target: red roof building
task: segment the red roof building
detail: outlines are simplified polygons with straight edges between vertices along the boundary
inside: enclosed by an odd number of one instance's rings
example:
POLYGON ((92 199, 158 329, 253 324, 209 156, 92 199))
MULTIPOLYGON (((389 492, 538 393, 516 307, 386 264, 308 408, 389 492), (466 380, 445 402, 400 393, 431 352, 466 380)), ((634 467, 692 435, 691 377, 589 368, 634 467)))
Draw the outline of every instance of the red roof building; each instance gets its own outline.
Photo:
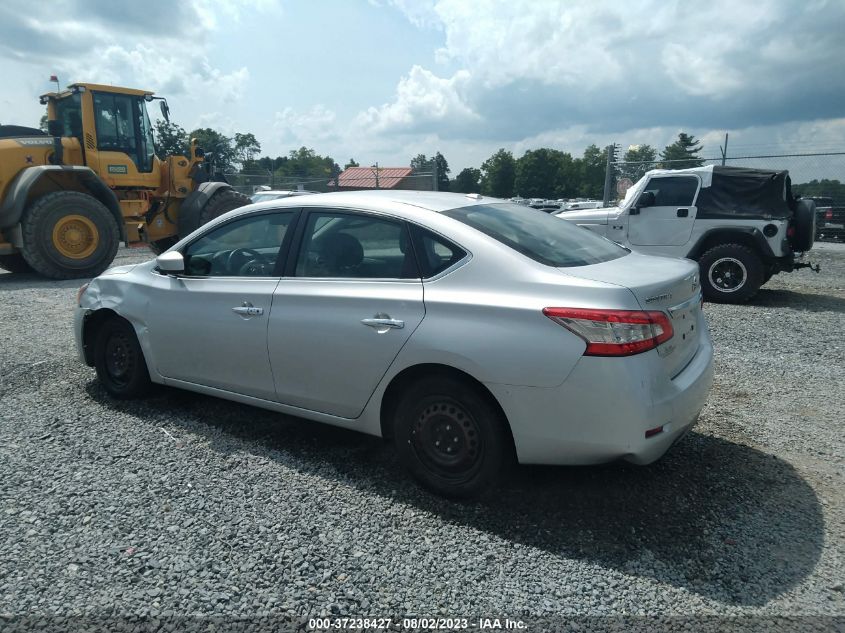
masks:
MULTIPOLYGON (((432 177, 428 175, 414 175, 411 167, 362 167, 349 167, 337 177, 336 190, 388 189, 413 190, 432 190, 432 177)), ((335 183, 331 182, 330 187, 335 188, 335 183)))

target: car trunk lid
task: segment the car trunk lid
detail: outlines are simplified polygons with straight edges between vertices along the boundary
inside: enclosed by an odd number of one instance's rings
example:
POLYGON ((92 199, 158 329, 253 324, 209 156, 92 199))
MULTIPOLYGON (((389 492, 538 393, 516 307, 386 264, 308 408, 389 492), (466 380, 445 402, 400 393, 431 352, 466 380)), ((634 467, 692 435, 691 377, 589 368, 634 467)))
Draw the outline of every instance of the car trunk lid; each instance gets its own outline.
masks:
POLYGON ((683 370, 696 354, 701 340, 700 326, 701 298, 697 263, 684 259, 650 256, 631 253, 624 257, 589 266, 561 268, 561 272, 570 276, 620 285, 629 289, 643 310, 660 310, 668 315, 674 331, 673 337, 658 347, 657 352, 663 359, 670 379, 683 370))

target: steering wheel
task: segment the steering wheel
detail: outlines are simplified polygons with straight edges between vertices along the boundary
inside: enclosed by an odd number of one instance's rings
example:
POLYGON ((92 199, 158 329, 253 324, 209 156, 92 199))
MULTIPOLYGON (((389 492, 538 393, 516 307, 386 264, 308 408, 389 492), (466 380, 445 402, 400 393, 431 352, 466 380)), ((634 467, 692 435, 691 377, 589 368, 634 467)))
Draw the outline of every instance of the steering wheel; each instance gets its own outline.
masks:
POLYGON ((251 276, 257 273, 263 274, 266 270, 272 266, 273 261, 268 257, 251 248, 236 248, 229 254, 227 262, 227 268, 232 274, 236 271, 238 276, 251 276))

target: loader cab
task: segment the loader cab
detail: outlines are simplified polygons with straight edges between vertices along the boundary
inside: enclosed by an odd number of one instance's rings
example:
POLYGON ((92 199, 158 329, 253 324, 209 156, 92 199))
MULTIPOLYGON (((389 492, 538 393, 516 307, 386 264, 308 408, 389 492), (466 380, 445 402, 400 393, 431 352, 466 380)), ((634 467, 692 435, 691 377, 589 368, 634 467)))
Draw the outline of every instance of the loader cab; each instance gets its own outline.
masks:
POLYGON ((152 98, 152 92, 95 84, 73 84, 64 92, 47 95, 49 117, 62 123, 64 136, 78 139, 83 150, 85 164, 95 171, 111 188, 130 187, 141 187, 147 189, 157 189, 161 184, 161 163, 156 156, 151 122, 147 112, 146 102, 152 98))

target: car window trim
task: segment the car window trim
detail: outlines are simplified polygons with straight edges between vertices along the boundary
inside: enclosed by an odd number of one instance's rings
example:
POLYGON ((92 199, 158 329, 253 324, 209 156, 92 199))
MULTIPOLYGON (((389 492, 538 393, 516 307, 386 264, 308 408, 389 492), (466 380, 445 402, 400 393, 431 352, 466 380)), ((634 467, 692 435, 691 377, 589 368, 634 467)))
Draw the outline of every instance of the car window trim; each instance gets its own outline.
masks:
POLYGON ((434 230, 412 222, 408 222, 411 238, 411 242, 417 262, 418 269, 422 277, 423 271, 420 265, 421 258, 419 253, 425 251, 422 243, 423 235, 423 231, 427 232, 460 249, 464 254, 461 258, 445 269, 431 276, 421 278, 426 282, 434 281, 448 274, 457 268, 465 264, 472 258, 471 252, 459 244, 454 240, 449 238, 434 230))
POLYGON ((317 281, 380 282, 401 282, 422 283, 422 273, 419 260, 413 242, 413 234, 410 229, 408 221, 403 218, 387 214, 366 210, 335 207, 302 207, 293 246, 289 252, 282 274, 282 279, 317 281), (296 275, 296 266, 304 241, 304 235, 310 216, 314 213, 328 213, 334 215, 367 216, 384 221, 398 222, 407 234, 418 276, 413 278, 355 277, 308 277, 296 275))
POLYGON ((298 207, 282 207, 271 209, 265 209, 251 213, 242 214, 215 225, 212 229, 203 233, 182 246, 179 251, 184 257, 187 249, 212 231, 237 221, 247 218, 258 217, 275 213, 283 213, 292 212, 293 216, 291 222, 286 230, 275 261, 272 275, 262 276, 211 275, 205 276, 182 274, 176 275, 180 278, 187 279, 225 279, 256 280, 279 279, 284 268, 290 252, 290 248, 294 233, 298 230, 303 209, 298 207))

